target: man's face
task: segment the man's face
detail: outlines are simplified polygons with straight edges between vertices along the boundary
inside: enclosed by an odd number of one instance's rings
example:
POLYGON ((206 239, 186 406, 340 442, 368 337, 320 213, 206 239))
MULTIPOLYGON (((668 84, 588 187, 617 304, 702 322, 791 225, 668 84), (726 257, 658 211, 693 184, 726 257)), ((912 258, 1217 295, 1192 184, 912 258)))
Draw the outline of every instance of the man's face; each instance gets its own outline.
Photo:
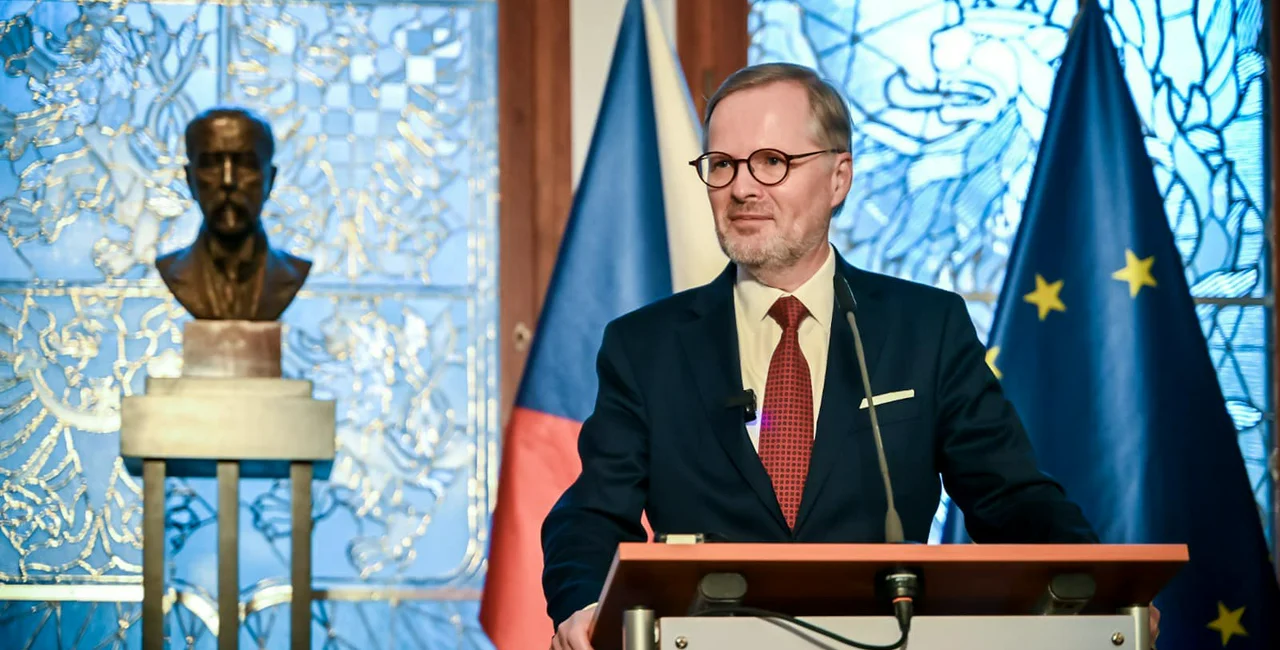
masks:
MULTIPOLYGON (((733 182, 722 188, 708 188, 720 247, 733 262, 751 269, 786 268, 827 241, 831 212, 847 195, 851 171, 850 154, 825 153, 794 160, 784 180, 776 185, 763 185, 749 171, 747 164, 741 163, 733 182)), ((807 93, 801 84, 782 82, 735 92, 721 100, 714 110, 707 132, 707 150, 722 152, 740 160, 760 149, 774 149, 793 156, 829 148, 815 139, 807 93)))
POLYGON ((219 115, 205 122, 198 128, 189 151, 188 182, 193 196, 201 209, 206 227, 216 237, 233 240, 243 238, 258 229, 263 206, 271 190, 276 170, 268 158, 268 146, 251 120, 242 116, 223 116, 219 115))

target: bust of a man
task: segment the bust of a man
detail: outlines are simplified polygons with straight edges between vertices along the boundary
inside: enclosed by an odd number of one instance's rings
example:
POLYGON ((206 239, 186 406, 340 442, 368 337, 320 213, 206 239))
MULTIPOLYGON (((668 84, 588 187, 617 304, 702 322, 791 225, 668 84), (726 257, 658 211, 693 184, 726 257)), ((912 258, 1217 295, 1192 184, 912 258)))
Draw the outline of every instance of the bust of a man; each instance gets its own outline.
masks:
POLYGON ((246 110, 232 107, 207 110, 192 120, 184 133, 189 162, 185 170, 190 190, 204 218, 197 239, 187 247, 158 257, 155 264, 162 278, 179 303, 196 319, 272 321, 278 319, 293 299, 309 273, 311 262, 269 247, 261 219, 262 209, 270 194, 276 174, 273 133, 266 121, 246 110))

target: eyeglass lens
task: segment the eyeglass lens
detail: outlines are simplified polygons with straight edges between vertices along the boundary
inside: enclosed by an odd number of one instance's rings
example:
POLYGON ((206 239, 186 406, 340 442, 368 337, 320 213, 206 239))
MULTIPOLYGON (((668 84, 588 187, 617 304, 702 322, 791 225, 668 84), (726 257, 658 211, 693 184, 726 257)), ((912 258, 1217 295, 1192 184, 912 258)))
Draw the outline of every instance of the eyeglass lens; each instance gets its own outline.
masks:
MULTIPOLYGON (((789 166, 788 158, 780 151, 769 149, 762 149, 751 154, 747 163, 750 172, 757 181, 764 184, 776 184, 786 176, 789 166)), ((698 171, 703 181, 714 187, 722 187, 733 181, 738 164, 730 156, 719 153, 713 153, 699 160, 698 171)))

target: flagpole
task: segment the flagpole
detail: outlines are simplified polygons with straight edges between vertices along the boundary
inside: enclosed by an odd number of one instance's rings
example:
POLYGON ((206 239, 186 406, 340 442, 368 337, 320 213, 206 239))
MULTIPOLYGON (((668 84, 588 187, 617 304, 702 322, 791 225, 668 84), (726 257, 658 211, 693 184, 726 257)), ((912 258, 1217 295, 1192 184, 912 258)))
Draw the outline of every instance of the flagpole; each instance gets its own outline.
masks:
POLYGON ((1270 253, 1268 261, 1270 265, 1272 306, 1270 310, 1271 320, 1271 346, 1272 361, 1270 371, 1272 420, 1271 425, 1272 447, 1268 456, 1267 468, 1271 479, 1272 558, 1278 581, 1280 579, 1280 437, 1274 415, 1280 407, 1280 383, 1277 379, 1277 371, 1280 367, 1280 313, 1274 304, 1275 288, 1280 285, 1280 262, 1277 258, 1277 253, 1280 249, 1280 236, 1274 220, 1276 215, 1275 200, 1280 191, 1280 145, 1280 132, 1275 128, 1274 111, 1280 104, 1280 81, 1276 77, 1275 61, 1276 51, 1275 37, 1280 29, 1280 16, 1273 3, 1266 3, 1270 37, 1267 41, 1268 50, 1265 54, 1269 69, 1266 80, 1270 87, 1270 110, 1264 111, 1264 119, 1270 134, 1270 160, 1271 174, 1270 195, 1267 202, 1268 242, 1270 253))

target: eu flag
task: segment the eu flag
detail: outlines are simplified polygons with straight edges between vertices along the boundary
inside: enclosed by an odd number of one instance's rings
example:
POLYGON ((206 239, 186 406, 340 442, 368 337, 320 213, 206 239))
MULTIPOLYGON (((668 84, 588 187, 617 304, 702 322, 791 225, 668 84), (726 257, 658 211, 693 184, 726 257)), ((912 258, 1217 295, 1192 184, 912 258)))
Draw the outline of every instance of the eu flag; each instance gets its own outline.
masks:
MULTIPOLYGON (((1024 422, 1043 469, 1063 483, 1069 497, 1081 506, 1104 543, 1187 543, 1191 561, 1155 600, 1161 612, 1160 650, 1215 648, 1273 650, 1280 647, 1280 595, 1232 420, 1228 414, 1144 146, 1141 128, 1102 9, 1088 0, 1076 19, 1057 75, 1040 150, 989 341, 988 361, 1024 422)), ((950 542, 964 535, 957 525, 951 525, 950 542)))

